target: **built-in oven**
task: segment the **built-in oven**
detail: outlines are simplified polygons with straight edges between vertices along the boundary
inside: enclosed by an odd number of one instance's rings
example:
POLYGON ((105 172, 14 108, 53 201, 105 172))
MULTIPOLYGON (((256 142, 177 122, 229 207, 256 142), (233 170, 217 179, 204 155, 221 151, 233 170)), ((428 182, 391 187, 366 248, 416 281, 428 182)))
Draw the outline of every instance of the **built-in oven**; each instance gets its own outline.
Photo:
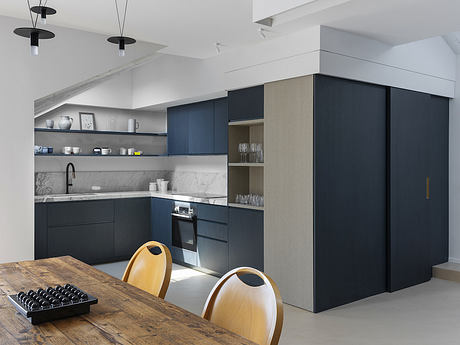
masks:
POLYGON ((196 213, 189 203, 178 203, 176 202, 175 206, 171 214, 172 218, 172 246, 176 248, 193 252, 197 253, 197 224, 196 213))

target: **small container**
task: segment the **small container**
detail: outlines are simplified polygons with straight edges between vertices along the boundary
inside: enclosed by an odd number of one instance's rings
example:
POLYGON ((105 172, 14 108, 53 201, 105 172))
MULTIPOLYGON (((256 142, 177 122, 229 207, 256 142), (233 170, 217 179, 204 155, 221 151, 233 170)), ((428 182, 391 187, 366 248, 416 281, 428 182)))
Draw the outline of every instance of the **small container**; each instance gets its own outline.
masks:
POLYGON ((150 182, 149 187, 149 191, 153 191, 154 192, 158 191, 157 183, 155 182, 150 182))
POLYGON ((53 147, 48 147, 48 153, 51 154, 53 153, 53 147))
POLYGON ((165 193, 168 191, 168 185, 169 181, 162 181, 160 187, 160 192, 165 193))

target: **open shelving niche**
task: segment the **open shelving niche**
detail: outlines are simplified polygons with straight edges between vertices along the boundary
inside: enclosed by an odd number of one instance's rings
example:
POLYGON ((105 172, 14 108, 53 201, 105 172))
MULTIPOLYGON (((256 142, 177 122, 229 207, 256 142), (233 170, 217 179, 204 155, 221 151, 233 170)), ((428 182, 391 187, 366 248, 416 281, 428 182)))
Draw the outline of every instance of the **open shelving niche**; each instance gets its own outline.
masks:
POLYGON ((263 210, 265 208, 248 205, 239 204, 235 203, 236 194, 255 194, 264 195, 264 163, 240 163, 240 154, 238 151, 238 143, 261 143, 264 147, 264 119, 258 120, 253 120, 229 122, 228 133, 228 196, 229 206, 236 207, 259 210, 263 210))
POLYGON ((97 130, 93 131, 87 130, 68 130, 41 128, 35 128, 35 145, 46 146, 51 146, 54 150, 53 154, 36 154, 35 157, 93 157, 97 158, 108 157, 154 157, 167 155, 167 133, 156 133, 138 132, 134 133, 123 131, 105 131, 97 130), (137 150, 141 150, 145 153, 140 156, 118 155, 120 147, 128 148, 133 147, 137 150), (61 153, 64 146, 76 146, 81 147, 81 153, 78 155, 66 155, 61 153), (108 155, 93 155, 91 150, 95 147, 108 147, 112 148, 112 154, 108 155))

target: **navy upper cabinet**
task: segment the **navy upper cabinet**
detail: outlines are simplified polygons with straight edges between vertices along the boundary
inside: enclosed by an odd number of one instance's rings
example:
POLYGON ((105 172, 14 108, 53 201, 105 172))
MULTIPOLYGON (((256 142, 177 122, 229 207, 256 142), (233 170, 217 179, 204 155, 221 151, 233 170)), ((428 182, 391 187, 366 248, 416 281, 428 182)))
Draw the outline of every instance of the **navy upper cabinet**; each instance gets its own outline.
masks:
POLYGON ((223 98, 214 100, 214 154, 228 154, 228 102, 227 98, 223 98))
POLYGON ((168 154, 173 155, 179 155, 188 154, 189 148, 189 118, 186 106, 179 106, 177 107, 168 108, 167 118, 168 136, 168 154))
POLYGON ((227 141, 228 115, 227 98, 218 99, 168 108, 168 155, 197 155, 220 154, 227 154, 227 141))
POLYGON ((196 103, 186 106, 189 118, 189 154, 210 154, 214 153, 214 101, 207 101, 205 102, 196 103))
POLYGON ((228 117, 229 121, 238 121, 264 118, 264 85, 257 86, 243 89, 231 91, 228 94, 228 117))

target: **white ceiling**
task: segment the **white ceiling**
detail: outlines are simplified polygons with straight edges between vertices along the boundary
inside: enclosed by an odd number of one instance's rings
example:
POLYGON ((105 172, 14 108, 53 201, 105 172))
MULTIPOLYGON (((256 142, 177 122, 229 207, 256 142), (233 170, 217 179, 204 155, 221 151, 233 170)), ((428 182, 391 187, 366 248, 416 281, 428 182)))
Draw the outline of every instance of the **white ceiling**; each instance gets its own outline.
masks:
MULTIPOLYGON (((248 44, 252 44, 262 39, 257 30, 259 25, 252 23, 252 0, 131 0, 129 4, 125 34, 140 40, 161 44, 167 46, 163 52, 200 58, 208 57, 216 54, 214 44, 221 41, 224 45, 223 49, 229 49, 248 44)), ((321 11, 312 13, 272 28, 273 33, 268 33, 268 38, 273 35, 277 36, 316 25, 324 25, 364 35, 394 45, 445 34, 460 30, 460 0, 352 0, 343 4, 321 11)), ((111 35, 117 34, 117 27, 114 0, 48 0, 48 5, 57 9, 58 14, 48 19, 51 24, 111 35)), ((0 15, 29 19, 25 0, 0 0, 0 15)), ((31 5, 36 5, 39 0, 31 0, 31 5)), ((119 4, 123 7, 124 0, 119 0, 119 4)))

